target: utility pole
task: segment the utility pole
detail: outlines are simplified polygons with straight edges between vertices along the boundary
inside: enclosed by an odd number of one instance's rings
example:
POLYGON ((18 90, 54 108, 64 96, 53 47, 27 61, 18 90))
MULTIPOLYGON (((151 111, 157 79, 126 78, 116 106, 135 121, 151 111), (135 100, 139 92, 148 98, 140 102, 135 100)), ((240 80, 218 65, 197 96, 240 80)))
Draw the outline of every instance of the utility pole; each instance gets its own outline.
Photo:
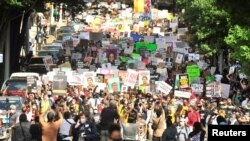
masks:
POLYGON ((5 46, 5 53, 4 68, 4 78, 5 80, 9 79, 10 73, 9 75, 10 71, 10 22, 8 22, 7 27, 6 35, 5 46))

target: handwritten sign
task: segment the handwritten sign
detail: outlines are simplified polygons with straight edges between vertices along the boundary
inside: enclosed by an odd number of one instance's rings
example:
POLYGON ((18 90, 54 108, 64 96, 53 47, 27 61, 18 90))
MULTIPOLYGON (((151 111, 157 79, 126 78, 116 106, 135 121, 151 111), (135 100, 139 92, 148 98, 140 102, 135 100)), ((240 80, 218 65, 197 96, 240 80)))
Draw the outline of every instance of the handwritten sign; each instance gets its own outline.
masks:
POLYGON ((189 98, 191 97, 191 93, 189 92, 181 91, 175 90, 174 94, 176 97, 189 98))
POLYGON ((192 92, 197 93, 202 93, 203 91, 203 85, 201 84, 193 84, 191 85, 192 91, 192 92))
POLYGON ((172 89, 173 87, 163 81, 159 81, 161 82, 158 82, 157 87, 157 89, 164 93, 166 95, 168 95, 172 89))
POLYGON ((128 69, 127 72, 126 79, 124 84, 131 87, 134 87, 136 83, 138 75, 138 72, 134 70, 130 69, 128 69))

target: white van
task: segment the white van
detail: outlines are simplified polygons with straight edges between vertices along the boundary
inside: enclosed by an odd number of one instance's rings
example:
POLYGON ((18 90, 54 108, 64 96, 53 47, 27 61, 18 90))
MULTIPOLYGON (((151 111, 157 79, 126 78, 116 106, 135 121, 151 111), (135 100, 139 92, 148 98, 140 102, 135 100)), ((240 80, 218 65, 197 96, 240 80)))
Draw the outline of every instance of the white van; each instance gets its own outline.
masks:
POLYGON ((25 78, 32 76, 30 77, 35 77, 35 79, 40 80, 41 80, 39 74, 38 73, 26 72, 18 72, 16 73, 12 73, 10 77, 10 79, 17 78, 22 78, 27 77, 25 78))

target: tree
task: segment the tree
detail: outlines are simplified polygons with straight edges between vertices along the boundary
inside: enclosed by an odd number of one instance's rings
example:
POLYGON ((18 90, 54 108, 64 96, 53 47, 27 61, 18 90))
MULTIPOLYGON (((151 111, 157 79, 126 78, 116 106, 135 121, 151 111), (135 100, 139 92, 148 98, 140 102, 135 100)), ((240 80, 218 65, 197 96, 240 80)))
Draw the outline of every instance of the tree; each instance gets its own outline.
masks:
POLYGON ((181 16, 184 20, 188 24, 189 32, 193 37, 191 41, 191 44, 197 44, 198 46, 197 50, 201 53, 203 53, 208 56, 218 55, 217 51, 224 48, 225 46, 224 38, 227 34, 228 30, 230 26, 230 17, 228 13, 224 10, 223 9, 219 9, 217 6, 216 0, 177 0, 178 7, 182 9, 185 9, 185 11, 181 16))
POLYGON ((231 28, 230 28, 228 36, 225 39, 226 43, 231 47, 232 51, 231 50, 232 58, 235 61, 239 61, 241 64, 242 65, 241 70, 242 71, 248 76, 250 76, 250 38, 250 29, 245 27, 242 27, 238 25, 236 25, 231 28))

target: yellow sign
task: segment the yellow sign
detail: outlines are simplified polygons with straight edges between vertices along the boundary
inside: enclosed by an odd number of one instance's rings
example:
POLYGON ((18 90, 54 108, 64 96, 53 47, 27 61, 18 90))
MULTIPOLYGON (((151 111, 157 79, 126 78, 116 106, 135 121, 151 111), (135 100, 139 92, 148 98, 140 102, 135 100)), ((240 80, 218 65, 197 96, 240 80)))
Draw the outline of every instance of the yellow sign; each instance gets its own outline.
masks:
POLYGON ((134 0, 134 12, 144 12, 144 0, 134 0))

